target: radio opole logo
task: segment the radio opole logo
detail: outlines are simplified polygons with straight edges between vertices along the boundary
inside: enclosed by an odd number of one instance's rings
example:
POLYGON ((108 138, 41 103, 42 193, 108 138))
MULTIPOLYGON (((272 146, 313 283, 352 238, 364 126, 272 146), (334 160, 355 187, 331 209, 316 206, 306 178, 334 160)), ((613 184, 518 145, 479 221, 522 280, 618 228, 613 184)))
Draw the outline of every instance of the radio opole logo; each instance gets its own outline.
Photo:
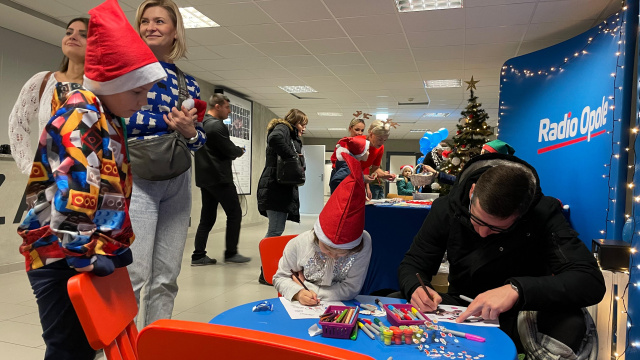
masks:
POLYGON ((541 119, 539 124, 538 143, 544 143, 559 140, 564 140, 566 141, 538 149, 537 153, 539 154, 577 143, 586 140, 588 143, 594 137, 605 133, 607 131, 603 128, 607 121, 606 116, 608 112, 609 105, 603 96, 601 105, 592 110, 589 105, 584 107, 579 119, 577 116, 572 118, 572 112, 565 113, 563 120, 556 122, 552 122, 549 118, 541 119))

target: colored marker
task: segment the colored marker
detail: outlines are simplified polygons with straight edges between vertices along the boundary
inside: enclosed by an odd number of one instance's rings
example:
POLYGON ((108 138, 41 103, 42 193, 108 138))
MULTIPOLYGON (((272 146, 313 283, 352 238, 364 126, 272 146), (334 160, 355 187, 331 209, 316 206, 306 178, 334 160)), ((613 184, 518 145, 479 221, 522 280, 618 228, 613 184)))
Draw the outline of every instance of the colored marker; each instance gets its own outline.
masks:
POLYGON ((358 322, 358 326, 369 336, 372 340, 375 339, 375 336, 365 327, 364 326, 361 322, 358 322))
POLYGON ((379 306, 381 310, 384 310, 384 307, 381 301, 377 298, 375 299, 375 303, 379 306))
POLYGON ((374 328, 379 331, 381 331, 381 329, 378 325, 371 322, 371 320, 367 319, 363 319, 364 323, 365 322, 374 328))
POLYGON ((455 336, 465 338, 474 341, 481 342, 485 342, 485 338, 475 335, 452 330, 445 329, 441 332, 449 333, 455 336))
POLYGON ((346 315, 348 311, 348 309, 343 310, 342 312, 338 317, 335 322, 341 322, 341 321, 346 315))
POLYGON ((362 304, 356 301, 354 301, 354 305, 358 306, 364 309, 371 311, 376 311, 377 309, 374 305, 366 304, 362 304))
POLYGON ((374 328, 362 319, 357 320, 363 324, 365 328, 369 329, 370 331, 376 335, 379 335, 379 331, 374 328))
POLYGON ((463 300, 468 302, 470 303, 474 301, 474 299, 466 296, 464 295, 460 295, 459 297, 463 300))
POLYGON ((422 314, 416 309, 413 306, 411 309, 411 312, 421 320, 426 320, 422 314))
POLYGON ((402 310, 401 308, 401 310, 405 315, 409 317, 410 318, 406 320, 416 320, 416 317, 412 314, 408 312, 404 307, 402 310))

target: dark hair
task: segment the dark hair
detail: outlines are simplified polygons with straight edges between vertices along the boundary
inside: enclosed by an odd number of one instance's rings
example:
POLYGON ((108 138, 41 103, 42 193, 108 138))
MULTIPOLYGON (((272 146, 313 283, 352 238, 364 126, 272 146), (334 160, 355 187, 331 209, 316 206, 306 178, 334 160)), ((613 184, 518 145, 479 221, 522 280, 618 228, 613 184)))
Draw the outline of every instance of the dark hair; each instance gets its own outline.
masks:
MULTIPOLYGON (((80 21, 80 22, 85 23, 84 24, 88 32, 89 22, 89 18, 85 17, 78 17, 70 20, 65 28, 65 30, 69 28, 69 27, 72 23, 80 21)), ((63 54, 63 57, 59 70, 62 73, 66 73, 68 69, 69 59, 66 55, 63 54)))
MULTIPOLYGON (((344 249, 349 251, 349 254, 352 254, 360 252, 364 247, 364 238, 363 238, 358 245, 351 249, 344 249)), ((317 245, 319 245, 319 239, 316 234, 313 230, 314 242, 317 245)), ((329 245, 325 245, 328 247, 333 249, 342 250, 333 247, 329 245)))
POLYGON ((223 106, 226 102, 230 102, 229 98, 224 95, 219 93, 214 93, 210 98, 208 102, 208 106, 212 108, 214 108, 216 104, 217 105, 223 106))
POLYGON ((504 219, 509 217, 515 214, 522 215, 527 211, 532 202, 536 186, 531 173, 520 166, 499 165, 491 168, 485 171, 476 182, 473 194, 473 199, 481 203, 481 208, 489 214, 496 217, 504 219))

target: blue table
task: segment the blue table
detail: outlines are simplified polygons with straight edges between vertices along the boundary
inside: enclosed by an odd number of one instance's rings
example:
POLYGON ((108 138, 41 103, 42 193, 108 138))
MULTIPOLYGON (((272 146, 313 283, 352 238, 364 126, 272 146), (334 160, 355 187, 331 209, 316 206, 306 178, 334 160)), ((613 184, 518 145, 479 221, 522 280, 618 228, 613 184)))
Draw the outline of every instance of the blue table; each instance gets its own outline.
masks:
POLYGON ((366 205, 365 210, 365 229, 372 237, 372 251, 370 263, 361 294, 368 295, 378 290, 386 289, 399 290, 397 271, 400 264, 429 212, 430 208, 392 206, 366 205))
MULTIPOLYGON (((278 298, 268 299, 274 306, 274 310, 270 312, 252 312, 252 307, 258 302, 253 302, 230 309, 213 318, 210 323, 237 327, 261 331, 304 339, 357 352, 371 356, 377 359, 386 360, 390 357, 397 359, 431 359, 412 345, 385 346, 379 340, 372 340, 360 330, 356 341, 341 339, 325 338, 321 336, 309 337, 308 330, 313 324, 319 322, 315 319, 308 319, 292 320, 278 298)), ((517 358, 515 346, 509 337, 499 329, 494 327, 476 327, 468 325, 447 323, 440 323, 449 329, 472 333, 481 336, 487 340, 483 343, 460 338, 456 345, 472 354, 477 353, 485 355, 481 360, 513 360, 517 358)), ((359 295, 356 299, 363 303, 372 303, 375 297, 359 295)), ((404 300, 399 299, 378 297, 384 303, 405 303, 404 300)), ((353 306, 352 301, 344 301, 345 304, 353 306)), ((389 325, 386 318, 381 318, 384 324, 389 325)), ((373 318, 361 314, 361 318, 373 318)))

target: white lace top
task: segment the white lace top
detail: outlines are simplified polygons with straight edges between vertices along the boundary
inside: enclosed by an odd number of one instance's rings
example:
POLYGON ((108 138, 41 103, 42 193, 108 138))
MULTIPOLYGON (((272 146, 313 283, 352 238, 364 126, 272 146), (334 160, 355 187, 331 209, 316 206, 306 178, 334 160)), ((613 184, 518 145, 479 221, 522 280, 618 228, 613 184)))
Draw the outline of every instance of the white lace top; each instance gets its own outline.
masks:
POLYGON ((38 99, 41 85, 44 78, 48 71, 44 71, 36 74, 27 81, 23 87, 15 104, 9 116, 9 136, 12 155, 20 171, 25 175, 30 173, 34 155, 34 151, 31 142, 31 131, 36 122, 38 125, 38 134, 41 133, 44 127, 51 117, 51 104, 56 82, 54 74, 51 75, 45 87, 41 99, 38 99))

